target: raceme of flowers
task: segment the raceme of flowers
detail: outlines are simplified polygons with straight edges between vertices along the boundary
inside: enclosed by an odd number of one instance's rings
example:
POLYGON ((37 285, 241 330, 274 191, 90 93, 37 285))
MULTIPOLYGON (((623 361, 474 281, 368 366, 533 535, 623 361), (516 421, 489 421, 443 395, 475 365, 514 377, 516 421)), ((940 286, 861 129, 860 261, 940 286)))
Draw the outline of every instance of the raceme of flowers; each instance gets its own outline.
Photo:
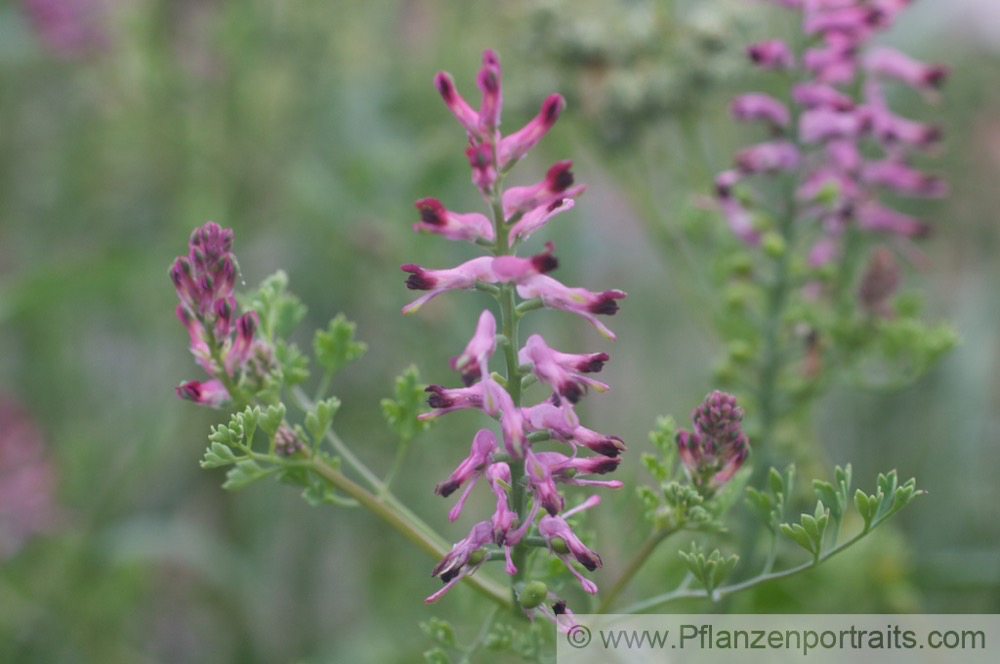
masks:
POLYGON ((237 261, 231 251, 233 236, 232 230, 222 228, 214 222, 208 222, 192 233, 189 242, 189 255, 176 258, 169 272, 180 300, 176 314, 189 333, 191 351, 197 362, 211 377, 205 381, 191 380, 175 388, 179 397, 216 408, 231 400, 229 386, 262 381, 273 364, 273 349, 258 337, 259 320, 256 312, 250 311, 238 316, 236 300, 233 295, 235 278, 238 270, 237 261))
POLYGON ((740 95, 731 102, 731 113, 737 120, 763 123, 773 133, 773 139, 749 147, 736 154, 735 167, 717 176, 716 189, 719 205, 732 231, 750 246, 762 239, 750 205, 737 196, 733 186, 752 175, 789 172, 798 175, 795 216, 820 220, 823 233, 810 250, 809 262, 814 268, 835 260, 842 253, 842 235, 849 226, 902 239, 925 236, 931 227, 925 222, 880 203, 879 189, 901 196, 940 197, 947 193, 946 183, 911 166, 912 153, 929 149, 941 139, 940 129, 894 114, 887 104, 885 86, 898 81, 933 99, 948 74, 946 67, 921 63, 892 47, 868 44, 879 33, 887 29, 911 0, 771 0, 800 13, 808 47, 798 54, 780 40, 768 40, 748 46, 747 55, 758 68, 788 72, 796 82, 790 89, 788 102, 757 92, 740 95), (877 158, 869 158, 869 143, 882 154, 877 158), (861 89, 861 99, 851 95, 853 89, 861 89))
MULTIPOLYGON (((584 545, 567 523, 568 516, 599 503, 596 494, 570 510, 560 488, 566 485, 620 487, 622 482, 592 478, 615 470, 625 446, 620 438, 583 427, 573 408, 589 390, 604 391, 609 387, 589 375, 600 371, 609 356, 604 353, 573 353, 552 349, 541 335, 534 334, 518 345, 517 319, 537 308, 559 309, 582 317, 610 340, 616 337, 597 317, 614 314, 625 293, 615 290, 596 292, 566 286, 549 275, 558 265, 551 242, 539 253, 523 257, 515 254, 521 243, 560 213, 570 209, 585 187, 574 183, 570 161, 557 162, 537 184, 502 188, 506 173, 550 130, 565 104, 557 93, 545 98, 537 115, 521 129, 505 136, 499 132, 501 106, 500 63, 494 51, 486 51, 476 80, 483 97, 477 111, 458 93, 451 77, 442 71, 434 81, 447 106, 465 129, 470 143, 466 151, 474 182, 492 212, 492 219, 483 214, 454 212, 432 197, 416 201, 421 220, 413 228, 483 247, 489 253, 452 268, 429 269, 413 264, 402 265, 408 288, 427 292, 402 309, 410 314, 445 291, 480 290, 496 296, 500 311, 500 323, 490 309, 483 310, 467 347, 450 362, 464 384, 460 387, 428 386, 430 411, 421 417, 434 418, 459 409, 477 409, 499 422, 500 435, 485 427, 474 436, 468 456, 434 490, 444 498, 459 493, 448 518, 457 520, 475 484, 484 482, 497 499, 494 515, 473 525, 469 533, 432 570, 446 585, 425 600, 434 602, 463 577, 476 571, 497 547, 504 552, 506 573, 518 576, 516 549, 530 533, 540 536, 553 554, 562 559, 587 593, 597 593, 597 586, 576 569, 574 562, 591 571, 602 565, 599 555, 584 545), (536 381, 550 391, 550 397, 533 405, 521 405, 521 387, 536 381), (558 451, 535 449, 535 444, 548 439, 564 444, 558 451), (499 357, 507 375, 491 373, 491 363, 499 357)), ((540 585, 529 580, 517 597, 529 616, 539 612, 555 621, 569 614, 564 602, 549 592, 531 601, 523 589, 540 585)))
POLYGON ((737 404, 735 397, 724 392, 714 391, 691 413, 694 432, 679 431, 676 438, 678 454, 685 470, 694 485, 704 492, 711 494, 728 482, 744 463, 750 452, 749 440, 740 426, 745 412, 737 404))

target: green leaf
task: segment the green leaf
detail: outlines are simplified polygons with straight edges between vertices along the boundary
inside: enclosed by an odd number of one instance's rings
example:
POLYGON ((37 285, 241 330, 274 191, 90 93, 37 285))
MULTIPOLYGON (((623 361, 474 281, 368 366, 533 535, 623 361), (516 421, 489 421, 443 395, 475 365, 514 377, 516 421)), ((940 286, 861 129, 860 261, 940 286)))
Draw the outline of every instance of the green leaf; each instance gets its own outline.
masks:
POLYGON ((439 645, 449 648, 456 648, 457 641, 454 628, 450 622, 432 616, 428 621, 419 623, 419 627, 427 637, 439 645))
POLYGON ((284 404, 269 405, 259 421, 260 428, 266 433, 270 440, 273 440, 277 431, 284 419, 286 411, 284 404))
POLYGON ((650 453, 643 453, 641 456, 641 461, 651 475, 657 480, 661 482, 666 480, 670 474, 669 470, 658 457, 650 453))
POLYGON ((815 555, 816 551, 814 550, 812 541, 804 527, 799 524, 795 524, 781 523, 780 528, 781 532, 811 554, 815 555))
POLYGON ((655 429, 649 433, 650 440, 664 460, 667 467, 671 467, 676 453, 676 444, 675 440, 676 432, 676 424, 673 418, 669 416, 656 418, 655 429))
POLYGON ((315 444, 318 445, 327 432, 331 427, 333 419, 341 404, 341 402, 335 396, 331 398, 317 402, 313 410, 307 413, 305 417, 305 426, 315 444))
POLYGON ((317 330, 313 340, 313 350, 317 361, 328 373, 333 374, 337 372, 348 363, 361 357, 367 351, 367 345, 354 339, 356 324, 347 320, 343 314, 339 314, 330 321, 326 330, 317 330))
POLYGON ((442 648, 434 648, 423 653, 424 660, 429 664, 450 664, 451 660, 442 648))
POLYGON ((258 480, 267 474, 256 462, 250 459, 246 459, 239 462, 231 469, 227 473, 227 478, 224 484, 222 485, 224 489, 231 490, 239 490, 258 480))
POLYGON ((409 441, 418 433, 427 429, 431 424, 427 421, 417 419, 423 407, 425 395, 424 387, 420 381, 419 373, 416 367, 411 365, 395 380, 394 393, 394 399, 383 399, 381 403, 383 414, 390 429, 404 441, 409 441))
POLYGON ((865 530, 868 530, 874 514, 872 510, 868 495, 864 493, 861 489, 857 489, 854 496, 855 506, 864 522, 865 530))
POLYGON ((287 386, 293 386, 301 383, 307 379, 310 375, 308 367, 309 359, 298 348, 295 344, 288 343, 281 339, 277 339, 274 344, 274 358, 280 370, 280 381, 287 386))
POLYGON ((690 552, 678 551, 678 553, 694 577, 705 587, 710 596, 718 586, 719 587, 738 562, 739 558, 736 554, 724 557, 718 549, 714 550, 706 557, 697 542, 692 542, 690 552))
POLYGON ((255 292, 239 299, 244 308, 256 311, 261 322, 262 333, 267 340, 273 341, 277 338, 286 337, 305 316, 306 308, 296 296, 287 292, 288 278, 284 271, 279 270, 264 280, 255 292))
POLYGON ((782 496, 786 495, 785 483, 783 477, 773 466, 769 471, 768 477, 771 491, 775 496, 782 496))

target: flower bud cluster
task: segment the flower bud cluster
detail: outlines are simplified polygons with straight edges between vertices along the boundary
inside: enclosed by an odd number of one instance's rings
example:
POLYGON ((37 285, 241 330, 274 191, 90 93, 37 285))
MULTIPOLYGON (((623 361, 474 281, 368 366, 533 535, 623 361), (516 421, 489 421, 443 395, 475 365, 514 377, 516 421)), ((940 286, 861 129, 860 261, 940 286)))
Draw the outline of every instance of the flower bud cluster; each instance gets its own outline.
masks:
POLYGON ((749 440, 740 426, 745 412, 737 404, 735 397, 724 392, 714 391, 692 412, 693 432, 679 431, 676 438, 678 453, 685 470, 693 483, 700 489, 709 493, 713 493, 728 482, 744 463, 750 452, 749 440))
MULTIPOLYGON (((499 422, 499 434, 485 427, 474 436, 468 455, 434 490, 443 497, 459 494, 448 519, 457 520, 475 484, 484 481, 497 499, 493 516, 476 523, 431 572, 446 584, 426 600, 432 603, 462 578, 472 573, 496 551, 504 551, 506 572, 518 579, 515 588, 535 587, 521 580, 527 570, 518 571, 516 550, 532 532, 542 539, 553 554, 561 558, 588 593, 595 593, 598 587, 575 568, 575 562, 592 571, 601 565, 601 558, 580 541, 565 520, 570 515, 600 502, 596 495, 567 511, 562 485, 620 487, 622 482, 592 479, 617 469, 624 444, 617 436, 601 434, 582 426, 573 408, 589 390, 604 391, 609 387, 589 375, 600 371, 609 357, 604 353, 568 353, 551 348, 542 336, 534 333, 518 348, 517 320, 533 308, 559 309, 582 317, 609 339, 615 336, 596 316, 614 314, 625 293, 615 290, 596 292, 566 286, 549 275, 558 265, 551 242, 539 253, 524 258, 515 254, 520 244, 557 214, 572 208, 585 186, 574 184, 570 161, 556 162, 539 183, 502 189, 503 176, 548 132, 565 105, 560 95, 547 96, 534 120, 506 137, 499 132, 501 99, 499 60, 494 52, 486 51, 477 80, 483 98, 477 111, 459 95, 449 74, 439 72, 434 81, 447 106, 467 132, 472 179, 493 212, 493 220, 482 214, 451 212, 438 199, 424 198, 415 203, 421 217, 414 229, 485 247, 488 253, 453 268, 429 269, 413 264, 402 265, 408 288, 427 292, 402 309, 410 314, 438 295, 453 290, 481 290, 495 295, 499 305, 501 323, 489 308, 482 311, 469 344, 450 362, 464 386, 450 388, 434 384, 427 388, 431 410, 420 417, 428 420, 462 408, 479 410, 499 422), (521 389, 534 381, 548 389, 549 397, 529 407, 521 404, 521 389), (506 365, 506 375, 491 373, 490 366, 498 349, 506 365), (535 445, 548 439, 562 445, 559 451, 535 449, 535 445)), ((557 600, 552 609, 536 609, 549 617, 566 615, 565 605, 557 600)), ((538 605, 534 594, 520 603, 533 613, 538 605)))
POLYGON ((222 228, 214 222, 208 222, 191 233, 188 256, 177 257, 169 270, 180 301, 175 313, 189 333, 191 351, 199 365, 212 377, 206 381, 188 381, 175 388, 179 397, 216 408, 230 400, 229 387, 245 380, 261 380, 272 363, 272 348, 258 337, 259 320, 256 312, 250 311, 240 315, 233 293, 238 267, 236 259, 231 251, 233 236, 232 230, 222 228))

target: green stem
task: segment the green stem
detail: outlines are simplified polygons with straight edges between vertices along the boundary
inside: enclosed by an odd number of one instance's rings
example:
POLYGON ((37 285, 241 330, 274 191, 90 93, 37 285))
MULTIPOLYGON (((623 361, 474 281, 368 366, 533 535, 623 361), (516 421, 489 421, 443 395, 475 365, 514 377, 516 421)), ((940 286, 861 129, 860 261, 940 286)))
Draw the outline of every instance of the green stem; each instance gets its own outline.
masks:
MULTIPOLYGON (((403 535, 423 551, 436 560, 440 559, 447 553, 447 549, 421 529, 378 496, 372 493, 349 478, 340 471, 326 463, 322 458, 314 456, 310 459, 313 470, 327 480, 335 487, 349 496, 403 535)), ((511 608, 512 601, 508 592, 487 578, 473 575, 467 576, 464 580, 485 596, 502 606, 511 608)))
POLYGON ((603 594, 596 613, 607 613, 617 599, 661 542, 677 532, 677 528, 665 528, 651 534, 607 592, 603 594))
POLYGON ((810 560, 797 566, 776 572, 766 572, 737 583, 717 588, 711 595, 704 589, 698 589, 690 590, 685 587, 680 587, 673 591, 633 604, 618 612, 628 614, 644 612, 675 600, 690 598, 710 598, 715 602, 724 597, 756 586, 771 581, 789 577, 817 566, 835 555, 848 548, 871 532, 871 529, 859 533, 849 540, 838 546, 827 551, 814 560, 810 560))

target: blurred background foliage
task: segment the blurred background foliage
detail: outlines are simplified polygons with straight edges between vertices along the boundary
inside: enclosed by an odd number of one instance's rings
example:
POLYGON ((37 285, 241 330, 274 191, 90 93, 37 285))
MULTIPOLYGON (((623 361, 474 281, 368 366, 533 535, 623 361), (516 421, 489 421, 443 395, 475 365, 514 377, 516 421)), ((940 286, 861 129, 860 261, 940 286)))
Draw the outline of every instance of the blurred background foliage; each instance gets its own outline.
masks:
MULTIPOLYGON (((557 127, 517 173, 526 183, 556 159, 571 158, 589 190, 575 211, 551 224, 565 282, 595 289, 620 287, 630 294, 613 324, 620 340, 613 345, 559 313, 528 320, 571 351, 607 350, 613 358, 602 377, 614 387, 581 407, 585 425, 622 436, 630 445, 619 479, 648 482, 638 462, 657 414, 672 412, 682 420, 710 388, 716 342, 702 298, 704 260, 685 239, 686 226, 722 223, 698 205, 742 141, 725 114, 729 93, 747 87, 741 45, 775 30, 756 3, 631 0, 288 2, 277 0, 21 0, 0 5, 0 390, 7 405, 0 433, 31 420, 53 478, 53 503, 35 536, 0 535, 0 662, 410 662, 430 646, 416 623, 442 615, 471 639, 488 607, 461 588, 430 610, 420 600, 438 586, 430 577, 431 562, 360 511, 308 507, 295 492, 266 482, 238 495, 221 491, 221 475, 197 467, 214 413, 177 400, 172 386, 196 376, 166 271, 193 228, 209 218, 234 229, 243 276, 250 287, 280 266, 310 309, 299 342, 341 310, 353 320, 372 351, 338 377, 335 391, 344 402, 337 429, 373 467, 387 469, 395 452, 377 406, 399 371, 416 362, 428 382, 455 383, 446 361, 466 343, 477 309, 476 297, 442 298, 411 319, 398 313, 409 298, 398 266, 406 261, 445 268, 475 251, 411 232, 414 199, 433 194, 454 210, 480 210, 481 202, 468 181, 463 136, 430 84, 435 71, 447 68, 470 95, 482 49, 496 48, 504 62, 507 129, 529 119, 546 93, 560 90, 570 103, 557 127)), ((943 121, 948 141, 931 166, 952 181, 952 197, 921 211, 936 221, 925 264, 909 271, 906 287, 926 292, 929 318, 953 321, 963 344, 917 383, 891 395, 840 385, 821 402, 811 435, 831 464, 853 461, 858 485, 870 487, 875 473, 893 466, 931 492, 879 536, 821 569, 714 607, 695 603, 688 610, 1000 612, 1000 317, 998 243, 1000 192, 1000 29, 1000 8, 991 0, 922 0, 889 35, 917 58, 946 62, 953 68, 943 101, 929 108, 914 98, 907 113, 943 121)), ((449 537, 461 537, 467 524, 447 525, 444 505, 430 491, 463 455, 477 420, 460 416, 416 440, 397 493, 449 537)), ((608 580, 645 533, 628 488, 591 518, 608 580)), ((664 546, 637 586, 656 589, 681 572, 672 547, 664 546)))

